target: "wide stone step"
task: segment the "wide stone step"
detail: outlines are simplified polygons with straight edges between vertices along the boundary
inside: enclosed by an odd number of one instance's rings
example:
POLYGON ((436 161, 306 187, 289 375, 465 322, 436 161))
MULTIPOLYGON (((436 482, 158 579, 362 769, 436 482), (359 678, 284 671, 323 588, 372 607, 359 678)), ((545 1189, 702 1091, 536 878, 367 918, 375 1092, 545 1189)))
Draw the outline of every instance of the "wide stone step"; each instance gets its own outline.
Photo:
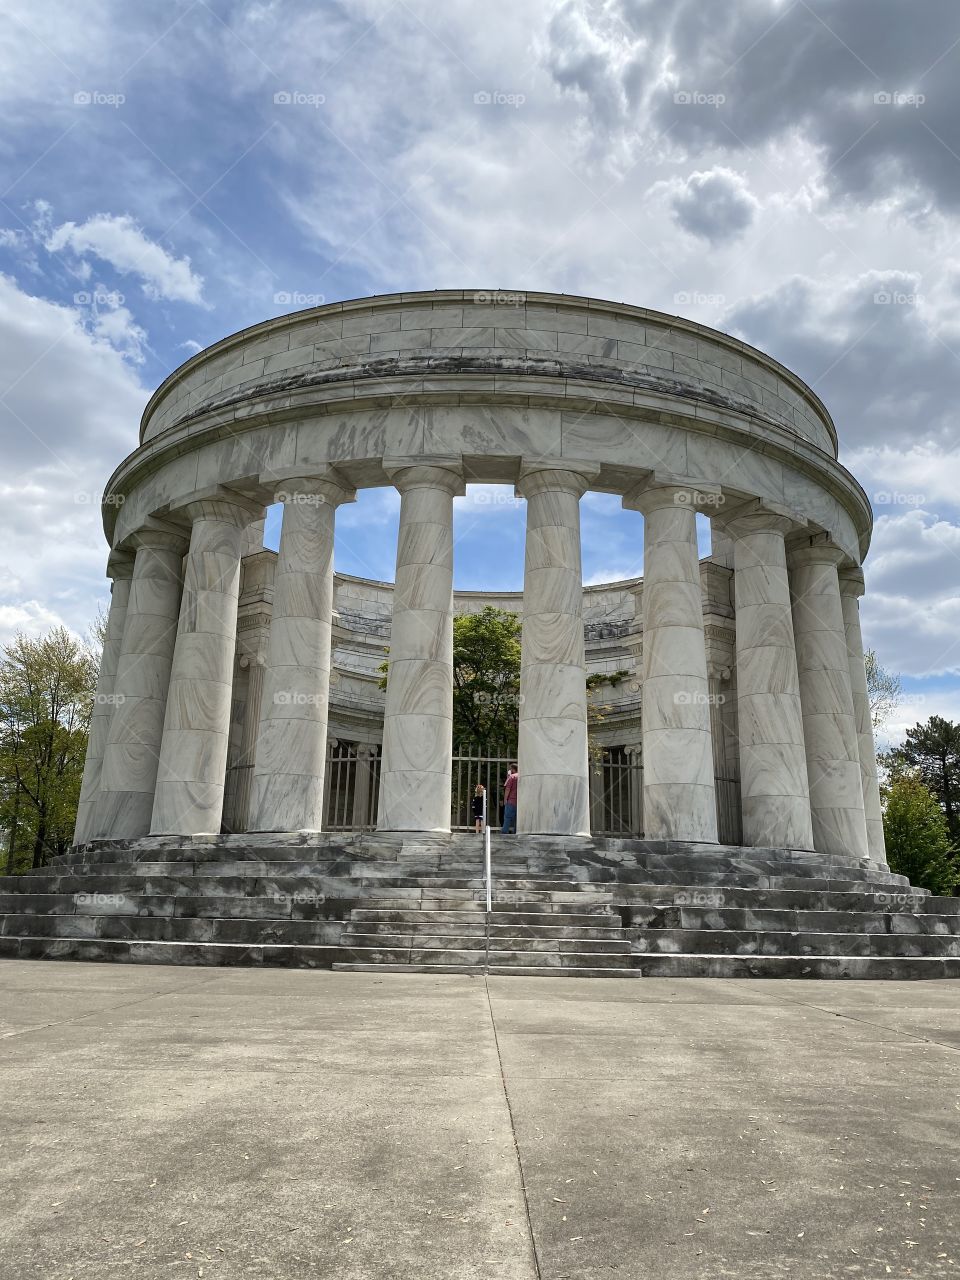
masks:
POLYGON ((347 899, 327 898, 321 894, 219 897, 182 895, 172 896, 91 893, 74 895, 6 895, 1 903, 4 915, 42 915, 68 918, 75 915, 111 916, 247 918, 275 920, 306 920, 328 917, 344 918, 357 903, 365 901, 362 896, 347 899))
POLYGON ((131 939, 149 941, 312 944, 334 945, 340 942, 344 924, 339 920, 296 921, 247 918, 160 918, 131 915, 96 916, 90 915, 57 916, 53 915, 8 915, 0 918, 0 937, 15 937, 131 939))
POLYGON ((345 925, 345 930, 358 935, 381 936, 419 933, 437 937, 441 936, 484 939, 487 934, 485 916, 474 913, 408 913, 410 918, 401 920, 369 918, 372 913, 366 912, 363 918, 359 918, 359 913, 354 911, 345 925), (438 920, 431 918, 442 914, 445 918, 438 920), (446 918, 454 915, 458 916, 456 920, 446 918))
POLYGON ((752 858, 741 852, 733 856, 703 855, 693 857, 681 855, 628 858, 615 863, 593 862, 586 864, 592 876, 611 870, 619 878, 634 878, 640 873, 668 873, 676 876, 732 874, 749 877, 790 875, 801 878, 840 878, 853 880, 872 879, 880 883, 905 883, 905 878, 896 873, 829 859, 790 859, 752 858))
POLYGON ((905 956, 960 956, 960 937, 929 934, 899 934, 729 931, 682 929, 629 930, 634 952, 667 954, 710 953, 738 955, 905 956))
POLYGON ((630 970, 634 958, 629 952, 585 951, 546 951, 507 949, 457 948, 453 946, 426 947, 414 945, 408 948, 359 948, 341 947, 342 956, 335 961, 337 967, 345 963, 363 962, 384 965, 394 964, 407 966, 428 965, 505 965, 525 968, 531 966, 558 968, 574 970, 596 966, 630 970))
MULTIPOLYGON (((525 925, 547 929, 562 927, 572 927, 580 931, 596 929, 600 934, 608 929, 621 927, 620 915, 608 910, 588 912, 504 910, 493 912, 491 927, 508 927, 514 925, 525 925)), ((443 911, 371 908, 366 904, 353 910, 350 917, 353 922, 393 924, 418 924, 422 922, 458 924, 463 922, 466 915, 477 915, 459 910, 443 911)), ((478 927, 485 927, 482 922, 485 913, 481 912, 478 927)))
POLYGON ((908 887, 867 876, 855 877, 845 870, 842 875, 827 877, 822 874, 798 875, 793 871, 782 874, 756 874, 733 871, 687 871, 675 868, 651 869, 639 869, 629 875, 624 874, 614 881, 595 879, 590 882, 614 892, 634 886, 680 884, 699 889, 731 887, 745 887, 761 889, 798 889, 802 890, 867 891, 872 889, 897 891, 908 887))
MULTIPOLYGON (((47 891, 60 885, 71 890, 93 880, 108 883, 120 878, 131 886, 143 879, 154 882, 164 877, 179 884, 192 877, 206 881, 265 879, 280 882, 296 879, 363 884, 384 889, 432 886, 456 892, 475 892, 483 887, 482 869, 474 866, 461 876, 424 868, 372 867, 350 860, 325 862, 220 859, 215 861, 145 861, 138 863, 95 864, 71 868, 49 867, 25 876, 0 877, 0 892, 47 891)), ((635 892, 653 886, 682 886, 692 892, 710 893, 726 889, 851 891, 900 894, 914 898, 927 896, 925 891, 870 878, 840 879, 817 876, 750 876, 728 871, 684 873, 678 867, 655 871, 621 870, 616 878, 586 879, 586 873, 563 875, 539 875, 526 869, 510 875, 501 869, 495 870, 493 892, 546 891, 609 893, 635 892)))
MULTIPOLYGON (((374 935, 409 933, 429 934, 433 936, 490 937, 609 939, 613 937, 621 938, 625 935, 619 921, 615 917, 607 926, 585 925, 526 923, 527 918, 537 921, 537 917, 521 918, 520 922, 498 923, 497 918, 473 917, 457 920, 445 919, 437 920, 417 918, 417 912, 405 920, 358 919, 358 912, 351 915, 348 927, 352 933, 374 935)), ((421 913, 425 917, 439 913, 421 913)))
POLYGON ((346 972, 437 973, 469 975, 480 977, 488 975, 497 976, 545 977, 571 979, 604 978, 636 979, 642 976, 638 970, 617 967, 583 966, 574 972, 560 967, 544 967, 533 965, 522 965, 491 964, 480 969, 472 965, 444 964, 431 965, 352 963, 337 963, 332 966, 334 970, 346 972))
POLYGON ((561 953, 631 954, 631 943, 625 939, 609 938, 605 939, 558 936, 553 937, 531 936, 514 932, 491 935, 488 940, 486 936, 456 934, 433 934, 429 932, 384 933, 344 930, 340 938, 341 946, 364 947, 450 949, 532 952, 561 953))
POLYGON ((841 888, 805 885, 801 888, 777 888, 743 884, 706 886, 692 886, 676 882, 660 885, 616 885, 611 892, 612 901, 628 910, 643 904, 708 908, 762 908, 800 910, 878 911, 895 910, 908 912, 930 910, 929 903, 935 903, 935 913, 960 912, 960 898, 936 899, 917 890, 891 892, 885 889, 860 886, 841 888))
POLYGON ((681 977, 883 980, 928 980, 960 977, 960 958, 856 956, 742 956, 722 954, 701 953, 665 955, 658 954, 634 955, 634 962, 641 977, 681 977))
POLYGON ((308 946, 297 944, 256 945, 221 943, 72 939, 36 937, 0 937, 0 958, 84 961, 201 966, 259 966, 305 968, 330 968, 341 952, 338 946, 308 946))
POLYGON ((960 915, 936 915, 931 912, 904 913, 888 912, 880 908, 869 911, 843 911, 723 908, 648 905, 631 907, 631 928, 730 930, 739 931, 760 930, 780 932, 849 933, 925 933, 960 934, 960 915))

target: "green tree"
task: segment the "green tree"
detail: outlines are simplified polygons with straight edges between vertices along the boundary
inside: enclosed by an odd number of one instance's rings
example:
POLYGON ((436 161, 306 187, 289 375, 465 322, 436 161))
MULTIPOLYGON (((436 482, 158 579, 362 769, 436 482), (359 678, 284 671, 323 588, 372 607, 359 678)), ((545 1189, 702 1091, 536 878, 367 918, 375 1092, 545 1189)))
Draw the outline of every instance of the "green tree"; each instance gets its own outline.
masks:
POLYGON ((950 895, 960 883, 960 867, 954 857, 946 818, 937 799, 915 772, 905 771, 892 779, 886 790, 883 819, 887 856, 892 871, 907 876, 913 885, 926 888, 936 894, 950 895))
POLYGON ((36 640, 19 633, 0 653, 0 819, 6 831, 7 871, 42 866, 51 855, 64 852, 72 841, 98 668, 95 653, 59 626, 36 640))
POLYGON ((906 740, 883 755, 881 762, 894 779, 901 773, 913 771, 938 800, 946 818, 951 842, 955 845, 960 843, 960 726, 938 716, 933 716, 925 723, 921 723, 906 731, 906 740))
POLYGON ((521 625, 518 615, 489 605, 479 612, 455 617, 453 627, 453 676, 454 684, 453 743, 472 742, 505 754, 516 753, 518 731, 521 653, 520 641, 521 625))
POLYGON ((869 649, 864 652, 864 659, 870 708, 873 726, 875 730, 883 726, 902 701, 902 687, 899 675, 890 672, 880 665, 875 650, 869 649))

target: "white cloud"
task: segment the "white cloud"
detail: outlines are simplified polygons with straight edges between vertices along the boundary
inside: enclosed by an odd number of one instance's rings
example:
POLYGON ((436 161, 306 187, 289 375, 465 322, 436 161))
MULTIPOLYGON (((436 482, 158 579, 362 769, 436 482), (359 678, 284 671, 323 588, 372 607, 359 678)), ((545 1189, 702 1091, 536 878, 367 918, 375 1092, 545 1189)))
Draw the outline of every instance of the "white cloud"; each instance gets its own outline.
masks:
POLYGON ((23 632, 31 636, 39 636, 49 631, 52 627, 65 624, 63 618, 38 600, 25 600, 15 605, 0 605, 0 646, 9 644, 17 632, 23 632))
POLYGON ((861 605, 865 643, 876 650, 882 665, 903 674, 917 677, 960 672, 960 526, 918 509, 898 515, 881 517, 876 524, 873 546, 866 567, 866 592, 861 605))
POLYGON ((892 444, 861 448, 844 453, 842 460, 864 487, 875 509, 892 508, 892 513, 902 514, 911 509, 920 508, 941 513, 945 510, 960 511, 960 452, 936 449, 919 445, 899 449, 892 444))
POLYGON ((931 680, 929 688, 925 683, 905 693, 902 702, 895 710, 890 719, 876 735, 878 749, 883 750, 903 740, 907 729, 936 715, 956 723, 960 721, 960 689, 949 689, 931 680))
POLYGON ((123 306, 108 306, 97 308, 92 319, 92 331, 97 338, 108 342, 129 360, 137 364, 144 363, 144 349, 147 343, 147 332, 136 323, 130 310, 123 306))
POLYGON ((499 521, 504 519, 522 521, 526 500, 516 495, 514 485, 484 484, 468 484, 465 495, 454 498, 455 518, 474 520, 494 515, 499 521))
POLYGON ((68 249, 79 256, 90 254, 110 264, 122 275, 132 274, 142 278, 144 292, 151 298, 202 304, 203 279, 192 272, 189 258, 176 258, 160 245, 150 239, 129 215, 97 214, 81 224, 66 222, 52 231, 45 241, 45 246, 51 253, 68 249))
POLYGON ((3 548, 0 593, 5 609, 0 625, 9 631, 19 625, 35 629, 60 620, 82 635, 109 588, 104 576, 107 547, 102 531, 99 503, 105 481, 121 458, 136 446, 139 417, 148 394, 113 345, 85 329, 77 312, 26 293, 8 278, 0 275, 0 434, 4 442, 4 468, 0 481, 0 542, 3 548))

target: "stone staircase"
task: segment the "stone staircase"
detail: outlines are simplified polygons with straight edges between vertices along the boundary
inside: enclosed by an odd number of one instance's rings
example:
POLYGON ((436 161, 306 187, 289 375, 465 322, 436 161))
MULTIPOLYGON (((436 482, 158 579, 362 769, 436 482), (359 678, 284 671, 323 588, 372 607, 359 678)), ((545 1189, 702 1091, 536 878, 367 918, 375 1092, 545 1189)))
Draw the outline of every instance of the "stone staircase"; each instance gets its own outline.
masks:
POLYGON ((133 842, 97 841, 28 876, 0 878, 0 957, 205 965, 263 965, 341 969, 583 976, 903 978, 960 977, 960 898, 934 898, 884 869, 785 850, 683 845, 639 840, 493 836, 494 910, 486 912, 481 841, 474 835, 404 837, 386 833, 243 835, 208 838, 155 837, 133 842))

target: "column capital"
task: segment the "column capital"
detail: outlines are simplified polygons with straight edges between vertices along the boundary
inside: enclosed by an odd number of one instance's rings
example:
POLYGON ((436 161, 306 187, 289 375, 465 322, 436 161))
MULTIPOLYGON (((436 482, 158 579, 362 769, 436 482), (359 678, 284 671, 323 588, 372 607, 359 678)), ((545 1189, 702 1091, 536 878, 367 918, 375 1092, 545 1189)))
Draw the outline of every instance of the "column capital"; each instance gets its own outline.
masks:
POLYGON ((788 544, 788 561, 791 566, 815 565, 819 564, 839 566, 849 563, 849 556, 836 544, 829 539, 829 535, 819 534, 788 544))
POLYGON ((842 567, 839 573, 840 593, 858 598, 862 597, 865 591, 865 585, 863 572, 861 567, 852 568, 842 567))
POLYGON ((719 508, 713 518, 716 525, 730 537, 734 539, 757 532, 777 532, 785 536, 800 532, 808 527, 808 520, 799 513, 788 507, 762 499, 751 499, 744 502, 732 502, 719 508))
POLYGON ((523 461, 515 488, 516 495, 527 498, 532 494, 550 490, 572 493, 579 499, 589 487, 591 481, 599 475, 600 465, 585 463, 572 464, 558 461, 523 461))
POLYGON ((150 518, 139 528, 133 531, 125 541, 135 550, 146 548, 185 553, 189 543, 188 532, 181 527, 150 518))
POLYGON ((462 496, 466 490, 461 457, 420 458, 416 457, 384 457, 382 465, 391 482, 401 494, 417 488, 441 489, 455 496, 462 496))
POLYGON ((638 511, 644 514, 661 508, 680 507, 695 511, 714 511, 723 502, 722 491, 719 485, 689 477, 683 477, 663 472, 653 472, 623 495, 622 502, 624 509, 638 511))
POLYGON ((106 576, 114 581, 132 577, 134 566, 134 555, 126 549, 113 549, 109 554, 107 563, 106 576))
POLYGON ((168 509, 173 519, 181 518, 191 523, 201 519, 212 519, 232 524, 243 529, 263 512, 263 504, 238 492, 218 485, 196 490, 178 501, 168 509))
POLYGON ((328 505, 333 507, 356 501, 356 491, 345 477, 333 466, 325 465, 320 467, 279 469, 261 475, 260 483, 266 487, 274 486, 274 501, 286 504, 300 502, 317 505, 328 505))

